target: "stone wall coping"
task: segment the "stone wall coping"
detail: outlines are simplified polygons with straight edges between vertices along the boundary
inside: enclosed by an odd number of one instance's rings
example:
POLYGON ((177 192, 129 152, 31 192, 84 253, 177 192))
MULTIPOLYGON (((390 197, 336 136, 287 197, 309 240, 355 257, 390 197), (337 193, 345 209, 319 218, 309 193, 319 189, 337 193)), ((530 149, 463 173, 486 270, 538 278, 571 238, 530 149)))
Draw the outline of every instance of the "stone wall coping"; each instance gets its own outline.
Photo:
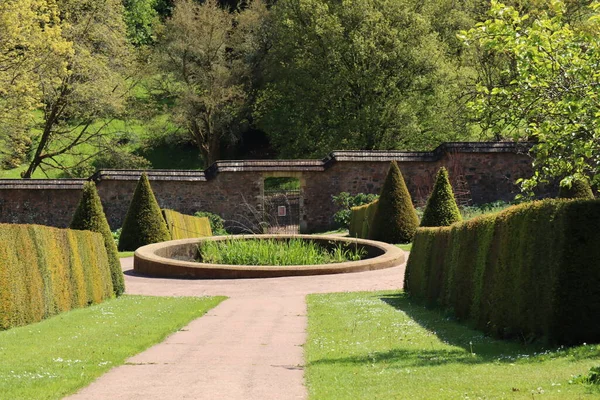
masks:
MULTIPOLYGON (((526 153, 532 147, 532 143, 522 142, 450 142, 439 145, 435 150, 428 152, 413 152, 390 150, 354 150, 334 151, 322 160, 311 159, 303 160, 219 160, 203 171, 197 170, 149 170, 145 171, 149 179, 155 181, 186 181, 190 182, 207 181, 215 178, 218 173, 252 172, 322 172, 339 162, 389 162, 394 160, 402 162, 434 162, 440 160, 445 154, 458 153, 526 153)), ((81 189, 86 179, 54 179, 50 180, 40 179, 0 179, 0 189, 81 189)), ((137 181, 144 170, 105 169, 97 172, 88 179, 98 182, 103 180, 126 181, 137 181)))
POLYGON ((240 235, 238 236, 218 236, 199 238, 175 240, 148 245, 138 248, 134 254, 134 271, 145 275, 157 277, 208 279, 227 279, 317 275, 367 271, 394 267, 406 261, 405 252, 393 245, 376 241, 331 235, 240 235), (226 240, 231 238, 238 240, 255 239, 272 239, 283 240, 291 238, 298 238, 329 242, 355 243, 380 254, 371 258, 354 261, 317 265, 275 266, 260 266, 211 264, 179 260, 158 255, 158 253, 175 257, 185 255, 189 256, 200 242, 226 240))

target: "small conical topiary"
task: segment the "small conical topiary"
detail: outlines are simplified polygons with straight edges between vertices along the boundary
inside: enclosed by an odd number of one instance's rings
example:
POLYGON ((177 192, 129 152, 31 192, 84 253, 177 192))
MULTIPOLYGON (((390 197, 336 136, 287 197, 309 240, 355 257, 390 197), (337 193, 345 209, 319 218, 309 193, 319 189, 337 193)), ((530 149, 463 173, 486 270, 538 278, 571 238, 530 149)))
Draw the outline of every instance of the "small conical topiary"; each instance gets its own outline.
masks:
POLYGON ((593 199, 595 198, 587 178, 579 177, 575 177, 571 182, 570 187, 566 185, 561 184, 559 190, 558 197, 566 199, 593 199))
POLYGON ((166 241, 171 239, 166 223, 162 215, 161 210, 153 193, 148 178, 143 172, 137 185, 128 210, 123 224, 118 247, 120 251, 134 251, 139 247, 149 244, 166 241))
POLYGON ((98 194, 94 182, 85 182, 83 189, 82 196, 74 215, 69 228, 79 230, 88 230, 102 234, 108 257, 110 267, 113 290, 116 296, 123 294, 125 288, 124 279, 119 259, 117 248, 108 223, 98 194))
POLYGON ((370 231, 373 239, 390 243, 406 243, 411 241, 419 224, 419 221, 409 193, 399 168, 396 162, 392 161, 387 175, 381 191, 373 221, 373 225, 370 231))
POLYGON ((434 186, 430 196, 427 202, 421 222, 421 226, 425 227, 448 226, 455 222, 461 221, 462 217, 456 203, 453 191, 451 186, 446 168, 442 167, 438 172, 434 186))

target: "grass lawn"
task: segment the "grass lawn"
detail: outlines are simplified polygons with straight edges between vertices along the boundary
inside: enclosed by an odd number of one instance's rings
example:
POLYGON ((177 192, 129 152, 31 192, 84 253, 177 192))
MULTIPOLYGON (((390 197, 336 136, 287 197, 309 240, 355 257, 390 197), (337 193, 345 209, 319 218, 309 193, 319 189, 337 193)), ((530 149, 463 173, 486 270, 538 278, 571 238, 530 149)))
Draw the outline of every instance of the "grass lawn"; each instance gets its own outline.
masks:
POLYGON ((600 385, 569 384, 572 375, 587 374, 590 368, 600 365, 600 345, 583 345, 577 347, 545 350, 540 347, 522 345, 518 343, 493 340, 473 330, 452 321, 441 313, 412 304, 402 292, 382 292, 308 295, 308 313, 309 319, 308 338, 305 349, 307 385, 311 399, 571 399, 600 398, 600 385))
POLYGON ((123 252, 119 252, 119 258, 133 257, 134 253, 134 251, 121 251, 123 252))
POLYGON ((182 297, 176 298, 137 296, 125 296, 91 307, 67 312, 35 324, 0 332, 0 399, 59 399, 87 385, 108 370, 124 363, 126 359, 161 341, 171 333, 176 331, 218 304, 226 298, 222 297, 182 297))
POLYGON ((410 251, 412 247, 412 243, 408 243, 406 244, 396 244, 396 246, 405 251, 411 252, 410 251))

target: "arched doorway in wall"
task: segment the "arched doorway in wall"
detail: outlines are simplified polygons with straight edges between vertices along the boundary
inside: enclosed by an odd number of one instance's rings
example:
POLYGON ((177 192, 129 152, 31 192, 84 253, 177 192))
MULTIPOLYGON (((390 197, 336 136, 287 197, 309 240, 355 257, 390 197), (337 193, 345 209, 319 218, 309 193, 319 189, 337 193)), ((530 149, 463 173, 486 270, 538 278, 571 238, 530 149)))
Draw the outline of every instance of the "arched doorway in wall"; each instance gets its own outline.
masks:
POLYGON ((301 229, 301 218, 303 206, 302 189, 302 179, 300 175, 295 176, 275 174, 277 175, 264 175, 262 196, 263 212, 262 232, 266 233, 279 234, 291 234, 300 233, 301 229))

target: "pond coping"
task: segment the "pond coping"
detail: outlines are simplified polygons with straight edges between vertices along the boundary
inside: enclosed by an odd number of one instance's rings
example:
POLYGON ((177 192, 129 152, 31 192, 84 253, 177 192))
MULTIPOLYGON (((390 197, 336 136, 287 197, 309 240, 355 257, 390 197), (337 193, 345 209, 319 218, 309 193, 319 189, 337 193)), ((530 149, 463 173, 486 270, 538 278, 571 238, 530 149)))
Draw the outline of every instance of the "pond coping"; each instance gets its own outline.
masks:
POLYGON ((138 248, 134 254, 134 271, 139 274, 148 276, 166 278, 211 279, 266 278, 273 277, 319 275, 369 271, 393 267, 402 264, 406 259, 405 252, 396 246, 376 241, 331 235, 251 235, 217 236, 167 241, 148 245, 138 248), (370 258, 354 261, 314 265, 272 266, 264 266, 213 264, 188 261, 176 258, 194 258, 197 253, 197 245, 202 241, 219 241, 233 238, 237 240, 260 239, 271 239, 284 240, 293 238, 308 239, 319 242, 329 243, 333 242, 355 244, 359 245, 366 249, 370 258))

